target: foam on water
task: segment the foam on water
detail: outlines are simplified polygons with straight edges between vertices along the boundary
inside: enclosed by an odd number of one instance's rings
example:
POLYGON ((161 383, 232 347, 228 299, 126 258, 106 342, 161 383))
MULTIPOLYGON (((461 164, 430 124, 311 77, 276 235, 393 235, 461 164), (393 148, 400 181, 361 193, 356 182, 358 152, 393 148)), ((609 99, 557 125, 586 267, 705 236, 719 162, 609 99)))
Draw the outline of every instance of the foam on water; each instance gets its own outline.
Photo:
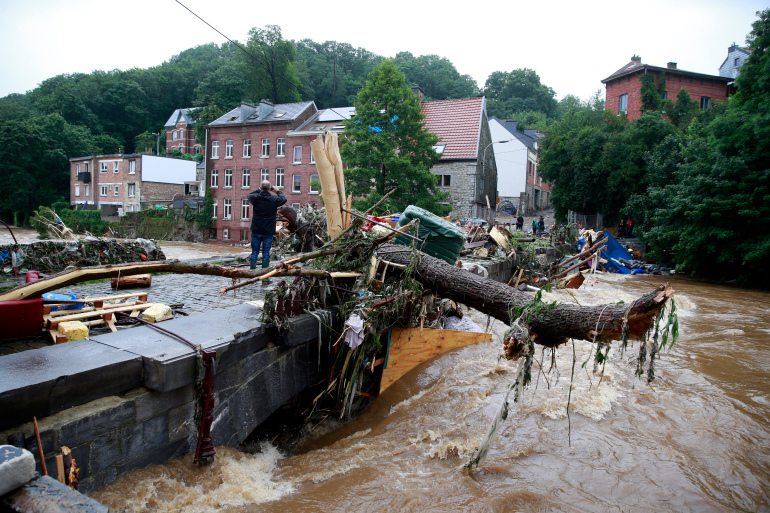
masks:
POLYGON ((124 475, 109 487, 93 493, 92 497, 116 511, 135 512, 147 511, 192 513, 205 512, 231 507, 236 507, 276 500, 292 492, 294 488, 292 484, 273 480, 273 474, 282 456, 277 449, 267 444, 263 444, 261 453, 252 455, 224 447, 218 447, 214 463, 208 467, 198 467, 192 464, 192 455, 170 462, 163 466, 163 471, 159 476, 155 467, 150 467, 124 475))

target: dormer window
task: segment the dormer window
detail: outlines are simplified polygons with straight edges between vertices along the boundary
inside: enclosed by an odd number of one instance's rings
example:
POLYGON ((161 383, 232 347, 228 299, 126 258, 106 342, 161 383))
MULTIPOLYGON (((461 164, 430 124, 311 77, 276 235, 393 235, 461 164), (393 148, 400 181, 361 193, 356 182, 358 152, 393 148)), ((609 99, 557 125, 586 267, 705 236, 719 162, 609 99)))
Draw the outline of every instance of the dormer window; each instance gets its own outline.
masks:
POLYGON ((438 154, 440 155, 443 154, 446 146, 445 144, 438 144, 440 145, 436 145, 432 146, 433 150, 438 154))

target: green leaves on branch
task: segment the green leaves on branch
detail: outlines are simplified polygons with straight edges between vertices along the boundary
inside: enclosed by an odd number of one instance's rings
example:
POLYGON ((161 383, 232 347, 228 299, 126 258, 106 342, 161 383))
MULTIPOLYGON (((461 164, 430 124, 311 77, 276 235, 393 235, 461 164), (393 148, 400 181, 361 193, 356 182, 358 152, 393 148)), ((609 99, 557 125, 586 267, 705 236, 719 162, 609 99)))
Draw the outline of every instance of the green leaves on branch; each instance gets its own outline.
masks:
POLYGON ((346 173, 346 184, 355 197, 366 198, 356 206, 363 209, 364 204, 372 204, 393 188, 398 189, 387 201, 384 208, 394 211, 400 211, 412 204, 445 216, 450 207, 439 203, 448 196, 436 190, 436 178, 429 170, 440 157, 432 148, 438 141, 438 137, 426 130, 419 101, 406 84, 405 77, 389 59, 372 71, 366 84, 359 94, 355 105, 357 114, 350 120, 345 122, 346 129, 342 139, 341 156, 348 166, 346 173))

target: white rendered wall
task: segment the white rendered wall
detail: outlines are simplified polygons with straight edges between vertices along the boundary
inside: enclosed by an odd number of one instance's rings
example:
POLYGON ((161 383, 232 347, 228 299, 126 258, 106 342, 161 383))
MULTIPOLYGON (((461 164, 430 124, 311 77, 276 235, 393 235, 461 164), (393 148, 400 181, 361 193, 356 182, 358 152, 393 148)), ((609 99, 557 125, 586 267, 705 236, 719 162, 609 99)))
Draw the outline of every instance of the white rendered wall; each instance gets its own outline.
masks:
POLYGON ((526 173, 527 147, 496 120, 490 119, 489 124, 491 135, 493 141, 513 140, 504 144, 497 143, 492 145, 497 165, 498 181, 498 194, 500 198, 517 197, 526 190, 526 173))
POLYGON ((141 176, 142 181, 162 183, 182 184, 196 180, 196 162, 192 160, 177 159, 168 157, 163 157, 147 155, 142 155, 141 176))

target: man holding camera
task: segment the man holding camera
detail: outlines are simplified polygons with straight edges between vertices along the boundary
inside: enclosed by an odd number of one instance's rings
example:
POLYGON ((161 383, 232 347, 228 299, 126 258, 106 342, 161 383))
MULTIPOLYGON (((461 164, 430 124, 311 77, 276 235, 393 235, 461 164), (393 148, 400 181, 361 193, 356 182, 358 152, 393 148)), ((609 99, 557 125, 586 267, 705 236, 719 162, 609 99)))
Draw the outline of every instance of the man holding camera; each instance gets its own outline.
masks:
POLYGON ((249 194, 248 199, 253 208, 251 227, 251 241, 252 253, 250 257, 250 269, 255 269, 260 247, 262 247, 262 268, 269 268, 270 252, 276 228, 277 209, 287 201, 282 192, 273 188, 268 180, 261 182, 260 189, 249 194))

